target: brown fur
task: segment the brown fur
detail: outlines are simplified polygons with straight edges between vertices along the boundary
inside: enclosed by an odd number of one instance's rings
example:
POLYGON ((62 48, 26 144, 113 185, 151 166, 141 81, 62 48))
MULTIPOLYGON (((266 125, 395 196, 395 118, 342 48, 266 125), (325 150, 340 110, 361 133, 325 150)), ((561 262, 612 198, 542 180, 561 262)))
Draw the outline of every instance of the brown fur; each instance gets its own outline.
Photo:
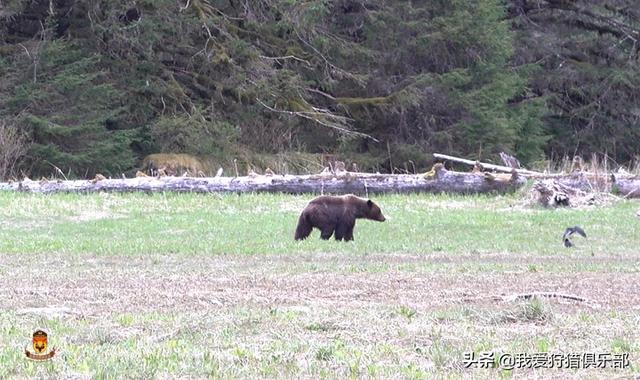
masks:
POLYGON ((353 230, 355 226, 356 219, 363 218, 383 222, 385 218, 380 209, 374 202, 350 194, 342 196, 321 196, 314 199, 307 205, 300 215, 295 234, 295 240, 302 240, 308 237, 314 227, 321 231, 321 238, 327 240, 335 233, 335 239, 348 241, 353 240, 353 230))
POLYGON ((95 175, 95 177, 90 181, 95 184, 96 183, 99 181, 105 180, 106 178, 105 176, 99 173, 95 175))
POLYGON ((196 157, 186 154, 152 154, 145 157, 143 161, 143 171, 144 171, 153 176, 162 176, 162 172, 166 175, 182 175, 186 173, 191 176, 196 176, 206 171, 204 163, 196 157))

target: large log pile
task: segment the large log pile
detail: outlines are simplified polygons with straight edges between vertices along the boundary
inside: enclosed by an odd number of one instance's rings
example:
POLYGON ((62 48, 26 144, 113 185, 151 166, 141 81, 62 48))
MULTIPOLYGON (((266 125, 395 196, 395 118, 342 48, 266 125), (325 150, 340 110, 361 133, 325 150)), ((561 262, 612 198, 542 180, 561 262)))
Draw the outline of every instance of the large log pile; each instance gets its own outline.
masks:
POLYGON ((581 171, 577 171, 572 173, 563 175, 538 176, 533 186, 533 190, 537 193, 537 202, 542 205, 548 207, 569 206, 571 207, 597 203, 598 195, 607 194, 611 193, 614 188, 615 177, 600 173, 593 173, 581 171))
POLYGON ((557 177, 554 179, 539 180, 534 183, 533 189, 537 194, 537 200, 541 205, 550 207, 565 206, 578 206, 597 203, 597 199, 601 198, 605 195, 612 196, 611 194, 619 195, 625 198, 640 198, 640 177, 634 177, 627 174, 613 174, 609 176, 583 172, 578 172, 562 177, 557 177))
POLYGON ((564 206, 577 206, 587 204, 594 204, 599 195, 614 193, 619 194, 627 198, 640 198, 640 177, 628 175, 625 171, 610 175, 602 170, 598 170, 597 165, 593 171, 584 170, 583 162, 581 158, 577 156, 573 158, 570 174, 553 174, 538 172, 520 168, 519 162, 513 157, 501 152, 501 157, 506 166, 484 163, 441 154, 434 152, 434 157, 455 162, 474 166, 474 170, 487 169, 504 172, 512 172, 536 180, 533 187, 538 202, 542 205, 551 207, 564 206))
POLYGON ((480 173, 464 173, 446 170, 441 164, 435 166, 431 172, 419 175, 403 174, 394 175, 344 172, 339 174, 295 175, 256 175, 236 177, 211 177, 205 178, 183 177, 143 177, 116 179, 73 180, 69 181, 55 180, 32 181, 28 180, 10 183, 0 183, 0 190, 9 190, 38 193, 71 192, 130 192, 134 191, 153 192, 173 191, 178 192, 194 192, 245 193, 249 192, 316 193, 343 194, 350 193, 363 195, 385 193, 455 193, 464 194, 493 192, 502 193, 512 191, 524 185, 526 180, 517 174, 487 175, 480 173))
POLYGON ((349 193, 364 195, 386 193, 454 193, 461 194, 510 192, 522 187, 528 179, 536 179, 533 188, 539 203, 548 206, 573 206, 593 203, 597 194, 617 193, 627 198, 640 198, 640 177, 623 172, 612 175, 589 172, 580 169, 568 174, 547 174, 519 168, 487 164, 444 155, 434 154, 438 158, 475 165, 472 172, 447 171, 441 163, 436 164, 431 171, 423 174, 379 174, 348 172, 344 169, 344 164, 325 169, 322 173, 313 175, 277 175, 267 168, 265 175, 258 175, 252 172, 247 176, 222 177, 220 169, 216 177, 199 178, 193 177, 159 176, 151 177, 139 172, 140 178, 107 179, 100 175, 92 180, 48 180, 34 181, 27 179, 18 182, 0 183, 0 190, 40 193, 69 192, 162 192, 166 191, 181 192, 221 193, 276 192, 297 194, 310 193, 344 194, 349 193), (508 173, 483 172, 489 169, 508 173))

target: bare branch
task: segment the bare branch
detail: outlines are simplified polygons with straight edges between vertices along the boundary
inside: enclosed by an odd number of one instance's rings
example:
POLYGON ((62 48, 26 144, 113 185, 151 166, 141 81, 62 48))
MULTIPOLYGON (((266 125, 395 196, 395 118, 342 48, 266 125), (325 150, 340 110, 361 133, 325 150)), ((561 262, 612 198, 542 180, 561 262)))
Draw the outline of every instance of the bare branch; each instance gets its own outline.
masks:
POLYGON ((367 138, 377 142, 380 141, 367 134, 360 132, 350 130, 345 127, 348 118, 341 116, 335 115, 323 109, 313 107, 314 112, 280 110, 273 107, 269 106, 259 99, 256 99, 258 103, 267 109, 273 112, 288 114, 289 115, 301 117, 327 127, 337 130, 343 133, 367 138), (329 121, 322 120, 322 118, 327 118, 329 121))
POLYGON ((306 88, 304 89, 310 92, 316 93, 323 96, 335 101, 338 99, 329 94, 319 90, 311 88, 306 88))
POLYGON ((308 66, 311 66, 310 62, 306 60, 299 58, 293 55, 282 56, 278 57, 269 57, 262 55, 261 55, 258 57, 265 59, 274 60, 278 60, 291 59, 299 61, 304 63, 308 66))
POLYGON ((316 48, 309 42, 304 39, 298 32, 294 27, 294 31, 299 40, 304 44, 313 50, 316 54, 322 58, 326 66, 332 69, 332 70, 352 79, 360 85, 364 87, 364 82, 359 78, 353 74, 345 70, 340 68, 333 64, 316 48))

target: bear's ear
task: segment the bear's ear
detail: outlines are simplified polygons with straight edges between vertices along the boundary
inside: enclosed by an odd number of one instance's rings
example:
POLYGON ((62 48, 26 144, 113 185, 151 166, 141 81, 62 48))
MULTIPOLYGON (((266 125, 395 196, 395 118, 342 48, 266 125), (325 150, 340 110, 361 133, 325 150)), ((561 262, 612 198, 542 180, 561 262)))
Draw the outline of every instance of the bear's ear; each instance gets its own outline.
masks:
POLYGON ((367 203, 368 207, 372 207, 373 203, 370 199, 366 201, 368 202, 367 203))

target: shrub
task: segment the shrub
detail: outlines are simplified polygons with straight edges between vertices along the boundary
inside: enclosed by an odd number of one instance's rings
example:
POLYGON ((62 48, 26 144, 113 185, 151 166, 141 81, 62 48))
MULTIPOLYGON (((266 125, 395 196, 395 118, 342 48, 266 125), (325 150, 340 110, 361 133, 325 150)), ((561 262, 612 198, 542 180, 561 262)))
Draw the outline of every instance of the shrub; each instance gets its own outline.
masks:
POLYGON ((16 166, 20 158, 24 156, 28 149, 28 143, 24 134, 19 131, 14 123, 3 120, 0 120, 0 179, 5 180, 12 176, 16 175, 16 166))

